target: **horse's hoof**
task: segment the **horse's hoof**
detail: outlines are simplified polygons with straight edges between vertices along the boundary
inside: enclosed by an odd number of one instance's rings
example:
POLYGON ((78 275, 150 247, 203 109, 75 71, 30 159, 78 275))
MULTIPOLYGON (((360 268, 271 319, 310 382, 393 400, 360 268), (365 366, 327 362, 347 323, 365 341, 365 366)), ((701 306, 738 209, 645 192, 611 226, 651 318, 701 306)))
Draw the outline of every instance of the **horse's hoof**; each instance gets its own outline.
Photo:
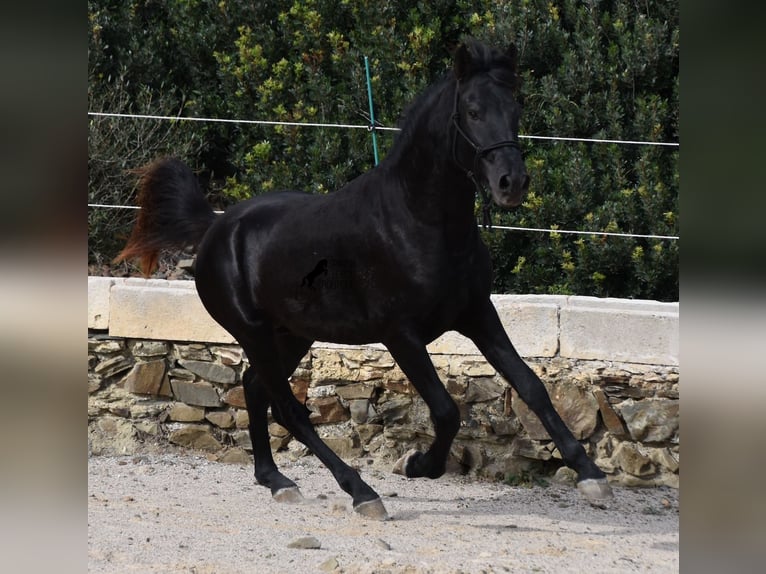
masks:
POLYGON ((393 473, 402 475, 407 477, 407 465, 412 458, 421 454, 415 449, 410 449, 396 462, 393 468, 393 473))
POLYGON ((297 486, 290 487, 282 488, 274 492, 272 496, 275 501, 282 503, 301 503, 305 499, 297 486))
POLYGON ((606 508, 607 502, 614 497, 612 490, 606 478, 600 478, 598 479, 585 479, 577 483, 577 488, 590 504, 599 508, 606 508))
POLYGON ((360 503, 354 507, 354 511, 365 518, 381 521, 385 521, 389 519, 389 516, 380 498, 378 498, 373 500, 360 503))

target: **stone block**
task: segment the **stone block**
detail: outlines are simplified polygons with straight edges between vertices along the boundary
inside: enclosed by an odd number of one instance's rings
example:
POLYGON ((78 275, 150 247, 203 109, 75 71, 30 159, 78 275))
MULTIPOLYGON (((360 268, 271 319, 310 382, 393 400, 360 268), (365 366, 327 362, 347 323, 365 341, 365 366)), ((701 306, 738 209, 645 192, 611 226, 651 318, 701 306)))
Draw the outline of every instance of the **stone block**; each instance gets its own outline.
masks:
POLYGON ((477 473, 487 465, 489 459, 484 450, 479 444, 470 442, 463 444, 454 444, 451 448, 447 466, 449 472, 462 474, 473 473, 477 473))
POLYGON ((452 395, 457 398, 462 398, 466 392, 468 384, 465 380, 460 380, 449 377, 444 383, 448 393, 452 395))
POLYGON ((192 372, 182 368, 173 368, 168 372, 169 378, 173 381, 177 380, 188 381, 190 382, 195 380, 196 376, 192 372))
POLYGON ((275 422, 268 425, 268 431, 270 435, 274 437, 281 438, 288 437, 290 434, 289 430, 275 422))
POLYGON ((291 389, 296 398, 300 403, 305 404, 307 398, 310 381, 305 379, 291 379, 290 382, 291 389))
POLYGON ((645 477, 650 476, 656 473, 656 469, 650 457, 642 452, 636 445, 628 442, 621 442, 616 447, 612 457, 622 470, 631 475, 638 477, 645 477))
MULTIPOLYGON (((493 377, 496 373, 495 369, 485 360, 480 355, 479 358, 475 360, 468 359, 463 362, 461 370, 463 375, 470 377, 493 377)), ((455 375, 459 373, 451 373, 455 375)))
POLYGON ((471 340, 456 332, 452 331, 448 331, 436 339, 427 346, 428 353, 436 355, 443 354, 480 355, 480 353, 478 349, 471 340))
POLYGON ((319 386, 331 384, 338 382, 352 382, 357 380, 358 375, 359 361, 354 358, 351 351, 344 351, 344 356, 332 349, 320 349, 316 353, 312 353, 312 359, 311 380, 312 386, 319 386))
POLYGON ((93 373, 105 379, 120 373, 132 367, 133 362, 130 358, 123 355, 117 355, 101 362, 97 364, 93 370, 93 373))
POLYGON ((99 390, 103 379, 99 376, 88 372, 88 394, 93 393, 99 390))
POLYGON ((231 433, 231 436, 234 441, 236 445, 248 451, 252 451, 253 448, 250 435, 248 431, 242 430, 238 430, 231 433))
POLYGON ((175 344, 174 347, 178 356, 182 359, 201 361, 213 361, 213 355, 205 344, 199 343, 192 343, 190 344, 175 344))
POLYGON ((243 409, 246 409, 246 405, 244 389, 242 386, 235 386, 225 392, 222 398, 223 402, 231 406, 236 407, 243 409))
POLYGON ((159 422, 151 420, 141 420, 135 422, 134 426, 137 431, 144 434, 157 437, 161 435, 161 428, 159 422))
POLYGON ((133 419, 143 419, 152 418, 154 419, 163 418, 164 414, 167 410, 168 405, 167 401, 140 400, 129 405, 129 416, 133 419))
POLYGON ((552 457, 551 451, 546 448, 544 444, 538 442, 525 437, 516 436, 511 444, 510 453, 514 456, 519 456, 531 459, 540 460, 550 460, 552 457))
POLYGON ((411 398, 404 396, 397 396, 397 397, 384 400, 377 404, 377 411, 374 417, 368 422, 378 422, 382 421, 385 425, 389 425, 402 422, 409 414, 413 402, 411 398))
POLYGON ((343 406, 337 398, 333 396, 310 398, 306 404, 308 408, 312 410, 310 417, 311 422, 315 424, 321 424, 343 422, 349 419, 349 412, 343 406))
POLYGON ((221 449, 222 445, 213 435, 210 429, 207 425, 197 425, 191 424, 172 431, 168 435, 168 439, 171 443, 198 450, 202 450, 208 452, 215 452, 221 449))
POLYGON ((378 369, 389 369, 395 367, 396 364, 389 352, 370 349, 366 355, 366 366, 378 369))
POLYGON ((593 360, 604 360, 663 365, 678 365, 678 305, 674 303, 601 299, 586 297, 570 297, 567 305, 561 309, 560 324, 560 353, 562 357, 593 360))
POLYGON ((242 349, 238 347, 213 347, 211 350, 214 355, 219 358, 222 364, 230 366, 235 366, 241 364, 244 354, 242 349))
POLYGON ((465 402, 469 403, 484 402, 496 399, 502 396, 506 388, 504 384, 492 378, 475 378, 469 381, 467 387, 465 394, 465 402))
POLYGON ((338 386, 336 389, 336 394, 345 400, 371 399, 375 391, 374 385, 357 383, 348 385, 338 386))
POLYGON ((393 393, 407 395, 412 395, 416 393, 416 391, 406 378, 401 380, 384 380, 383 384, 383 388, 393 393))
POLYGON ((566 300, 564 296, 502 295, 493 295, 492 300, 508 336, 521 357, 554 357, 559 350, 559 310, 566 300))
POLYGON ((235 423, 234 418, 230 412, 226 411, 214 411, 206 414, 204 418, 212 424, 220 428, 227 429, 233 427, 235 423))
POLYGON ((249 415, 246 409, 236 409, 234 415, 234 419, 235 425, 237 429, 247 429, 249 426, 249 415))
POLYGON ((99 354, 110 354, 122 351, 125 349, 125 344, 123 340, 113 340, 93 339, 89 339, 88 343, 89 351, 99 354))
POLYGON ((626 429, 622 421, 611 405, 603 390, 599 388, 595 388, 593 393, 598 403, 601 416, 607 431, 618 437, 623 437, 627 435, 626 429))
POLYGON ((168 411, 168 417, 171 421, 180 422, 199 422, 205 419, 205 408, 193 406, 182 403, 175 403, 168 411))
POLYGON ((107 330, 110 325, 110 298, 112 286, 116 284, 120 284, 124 281, 120 278, 88 276, 88 329, 107 330))
POLYGON ((165 341, 137 341, 132 347, 132 352, 135 357, 148 357, 163 356, 168 353, 168 347, 165 341))
POLYGON ((218 462, 232 464, 248 465, 253 464, 253 459, 242 447, 233 447, 228 449, 217 457, 218 462))
MULTIPOLYGON (((492 295, 492 301, 508 336, 521 356, 529 357, 533 356, 546 357, 554 356, 558 349, 558 319, 559 307, 566 299, 565 297, 551 296, 492 295)), ((438 354, 481 355, 478 349, 470 340, 455 332, 447 332, 427 346, 429 353, 438 354)))
POLYGON ((132 338, 181 341, 210 342, 224 344, 231 344, 235 342, 234 338, 212 319, 203 306, 193 286, 193 282, 174 281, 172 286, 162 283, 154 283, 143 281, 128 281, 112 286, 110 295, 109 316, 109 331, 111 335, 132 338), (183 283, 191 283, 191 287, 179 285, 183 283))
POLYGON ((370 404, 368 399, 357 399, 349 401, 349 408, 351 419, 358 424, 365 424, 368 418, 370 404))
POLYGON ((289 444, 292 440, 292 435, 288 435, 284 437, 277 437, 271 436, 269 439, 270 447, 272 451, 279 451, 288 448, 289 444))
POLYGON ((234 384, 236 377, 236 373, 231 367, 221 364, 203 361, 180 359, 179 362, 180 365, 204 379, 212 382, 229 385, 234 384))
POLYGON ((383 432, 384 426, 377 424, 361 424, 355 427, 360 439, 361 445, 367 445, 371 439, 383 432))
POLYGON ((166 363, 163 358, 158 360, 135 363, 125 379, 124 387, 127 391, 138 394, 159 395, 166 377, 166 363))
POLYGON ((335 454, 344 459, 353 458, 361 454, 361 448, 354 445, 354 440, 350 437, 326 437, 322 439, 328 447, 332 449, 335 454))
POLYGON ((512 436, 518 433, 520 426, 517 418, 504 417, 502 418, 492 418, 490 423, 494 434, 498 436, 512 436))
MULTIPOLYGON (((545 384, 554 407, 577 440, 582 440, 592 435, 598 424, 599 404, 591 392, 572 383, 564 382, 555 384, 545 384)), ((512 409, 521 422, 529 437, 536 440, 550 440, 550 437, 538 418, 520 398, 516 392, 512 390, 512 409)))
POLYGON ((88 425, 88 444, 90 452, 95 455, 123 454, 132 454, 138 449, 140 444, 135 429, 129 420, 108 416, 102 416, 96 421, 88 425))
POLYGON ((204 382, 191 382, 176 380, 171 382, 171 386, 175 397, 180 401, 190 405, 209 407, 217 407, 221 405, 221 401, 217 391, 210 383, 204 382))
POLYGON ((676 474, 679 470, 679 462, 676 456, 667 448, 651 448, 648 453, 649 458, 659 467, 676 474))
POLYGON ((615 406, 625 421, 629 432, 633 440, 644 442, 661 442, 670 440, 678 430, 679 422, 679 401, 670 399, 647 399, 636 401, 629 399, 615 406))

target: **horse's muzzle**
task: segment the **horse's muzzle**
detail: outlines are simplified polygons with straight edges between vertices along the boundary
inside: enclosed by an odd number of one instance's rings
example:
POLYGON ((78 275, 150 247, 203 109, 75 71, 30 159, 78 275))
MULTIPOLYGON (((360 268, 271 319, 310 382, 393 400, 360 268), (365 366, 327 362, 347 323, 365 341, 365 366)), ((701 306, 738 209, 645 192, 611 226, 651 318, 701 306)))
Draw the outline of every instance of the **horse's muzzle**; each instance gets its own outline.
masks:
POLYGON ((524 173, 519 176, 507 173, 500 176, 497 180, 495 185, 490 184, 493 199, 498 206, 506 208, 516 207, 523 202, 528 190, 530 179, 528 175, 524 173))

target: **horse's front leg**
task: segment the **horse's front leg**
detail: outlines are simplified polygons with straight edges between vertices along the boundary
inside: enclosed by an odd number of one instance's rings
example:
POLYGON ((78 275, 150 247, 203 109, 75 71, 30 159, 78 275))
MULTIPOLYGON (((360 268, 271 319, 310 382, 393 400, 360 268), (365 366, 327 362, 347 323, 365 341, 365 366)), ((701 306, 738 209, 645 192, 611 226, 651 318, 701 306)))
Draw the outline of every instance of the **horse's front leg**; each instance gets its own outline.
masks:
POLYGON ((406 453, 395 465, 394 472, 410 477, 422 477, 437 478, 444 474, 451 445, 459 429, 460 417, 459 409, 439 378, 426 350, 425 344, 403 333, 394 340, 384 342, 392 356, 428 406, 434 426, 435 440, 425 453, 413 450, 406 453))
POLYGON ((458 330, 471 339, 493 367, 506 379, 540 420, 560 452, 565 463, 578 473, 578 490, 594 505, 603 506, 606 500, 613 496, 605 475, 587 455, 583 447, 575 438, 554 408, 549 395, 541 380, 522 359, 516 351, 506 333, 491 301, 487 299, 479 308, 466 315, 466 319, 458 330))

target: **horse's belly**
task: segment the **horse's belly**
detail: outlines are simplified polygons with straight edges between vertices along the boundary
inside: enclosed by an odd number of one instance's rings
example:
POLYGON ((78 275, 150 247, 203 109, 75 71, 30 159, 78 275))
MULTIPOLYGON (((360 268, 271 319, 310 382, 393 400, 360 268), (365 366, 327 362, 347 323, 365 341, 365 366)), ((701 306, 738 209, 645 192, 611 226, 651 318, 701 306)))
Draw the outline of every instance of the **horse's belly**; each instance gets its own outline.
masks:
POLYGON ((353 295, 330 297, 323 297, 321 293, 300 293, 285 296, 276 314, 278 323, 292 332, 309 339, 335 343, 362 344, 382 341, 386 331, 389 316, 380 308, 376 311, 371 306, 355 301, 353 295))

